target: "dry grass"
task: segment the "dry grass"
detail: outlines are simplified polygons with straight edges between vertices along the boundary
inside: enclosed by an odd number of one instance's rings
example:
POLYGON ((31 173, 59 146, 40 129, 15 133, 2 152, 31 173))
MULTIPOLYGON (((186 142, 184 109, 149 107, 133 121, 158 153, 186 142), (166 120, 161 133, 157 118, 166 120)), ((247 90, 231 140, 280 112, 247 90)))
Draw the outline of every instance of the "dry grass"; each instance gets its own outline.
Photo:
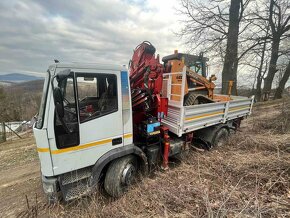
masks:
POLYGON ((283 101, 279 100, 277 104, 271 105, 259 104, 256 108, 256 113, 261 116, 254 116, 252 120, 252 130, 256 132, 256 133, 268 131, 268 132, 273 133, 281 134, 285 133, 290 132, 290 100, 288 99, 284 99, 283 101), (265 113, 262 114, 259 112, 260 110, 265 113), (269 109, 265 111, 263 109, 269 109))
POLYGON ((227 144, 208 152, 192 152, 179 164, 166 172, 157 171, 153 177, 145 178, 122 197, 118 199, 107 198, 99 194, 69 204, 49 207, 40 204, 20 214, 24 216, 32 216, 38 214, 54 217, 290 217, 290 148, 289 117, 290 111, 289 102, 280 102, 270 107, 266 104, 258 105, 254 114, 249 120, 245 122, 242 131, 232 136, 227 144))

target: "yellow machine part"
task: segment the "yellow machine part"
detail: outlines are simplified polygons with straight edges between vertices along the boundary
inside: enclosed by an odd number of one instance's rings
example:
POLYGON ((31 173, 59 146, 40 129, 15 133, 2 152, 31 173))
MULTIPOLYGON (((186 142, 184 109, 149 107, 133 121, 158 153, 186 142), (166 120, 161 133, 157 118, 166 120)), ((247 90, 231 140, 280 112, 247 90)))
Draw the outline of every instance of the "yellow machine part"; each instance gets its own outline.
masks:
MULTIPOLYGON (((171 99, 175 101, 181 101, 184 96, 181 96, 182 92, 181 87, 182 89, 182 76, 177 74, 178 75, 172 75, 172 80, 171 91, 171 95, 172 93, 171 99)), ((207 88, 204 86, 199 88, 202 89, 207 89, 208 93, 208 95, 207 97, 212 99, 214 101, 219 102, 228 101, 231 99, 230 96, 220 95, 213 94, 213 91, 215 86, 213 83, 209 82, 209 84, 207 88)), ((182 72, 185 65, 183 62, 184 61, 176 60, 171 60, 168 62, 171 66, 171 72, 173 73, 178 72, 182 72)), ((185 95, 189 92, 187 80, 186 79, 184 94, 185 95)), ((206 80, 206 78, 203 79, 206 80)))

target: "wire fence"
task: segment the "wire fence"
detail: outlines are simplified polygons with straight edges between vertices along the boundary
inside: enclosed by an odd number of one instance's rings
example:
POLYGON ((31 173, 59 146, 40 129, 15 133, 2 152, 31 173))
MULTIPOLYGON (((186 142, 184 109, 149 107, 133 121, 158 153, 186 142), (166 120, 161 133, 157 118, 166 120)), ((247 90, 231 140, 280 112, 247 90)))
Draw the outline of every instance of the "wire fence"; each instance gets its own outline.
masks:
POLYGON ((0 143, 2 143, 6 141, 12 141, 14 140, 26 138, 31 136, 32 132, 32 126, 31 121, 22 121, 18 122, 0 122, 0 143))

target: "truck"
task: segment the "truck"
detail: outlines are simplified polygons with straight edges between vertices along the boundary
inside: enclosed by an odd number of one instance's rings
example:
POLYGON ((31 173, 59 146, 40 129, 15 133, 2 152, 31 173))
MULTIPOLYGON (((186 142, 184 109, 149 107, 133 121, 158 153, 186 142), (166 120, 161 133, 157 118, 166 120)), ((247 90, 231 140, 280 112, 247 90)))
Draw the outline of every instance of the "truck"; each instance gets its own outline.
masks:
POLYGON ((57 62, 48 67, 45 79, 42 98, 37 121, 33 127, 41 168, 43 189, 48 198, 49 202, 55 202, 61 199, 68 201, 87 195, 101 188, 112 197, 118 197, 125 193, 131 185, 140 179, 139 174, 145 175, 160 166, 164 170, 168 169, 169 158, 174 157, 189 151, 192 146, 197 146, 208 149, 220 144, 233 131, 238 129, 242 119, 251 114, 254 98, 228 95, 218 95, 214 93, 215 84, 212 82, 217 78, 213 75, 208 78, 207 63, 208 59, 202 55, 193 55, 175 52, 170 55, 163 57, 163 65, 155 54, 156 48, 149 42, 145 41, 135 48, 128 70, 125 66, 97 64, 63 63, 57 62))

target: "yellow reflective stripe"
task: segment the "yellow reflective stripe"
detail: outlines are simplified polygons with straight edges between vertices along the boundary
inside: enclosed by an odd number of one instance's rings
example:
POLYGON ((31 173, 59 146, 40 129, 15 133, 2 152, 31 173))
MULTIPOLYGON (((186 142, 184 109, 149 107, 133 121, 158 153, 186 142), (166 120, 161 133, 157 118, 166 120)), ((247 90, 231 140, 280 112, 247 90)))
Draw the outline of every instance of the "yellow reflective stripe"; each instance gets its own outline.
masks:
POLYGON ((86 144, 82 145, 77 145, 79 146, 71 147, 57 150, 53 150, 52 149, 51 154, 59 154, 72 151, 75 151, 91 147, 100 145, 112 142, 112 139, 104 139, 106 140, 102 140, 86 144))
POLYGON ((130 134, 126 134, 125 133, 124 138, 131 138, 133 136, 130 132, 130 134))
POLYGON ((229 110, 230 112, 242 110, 246 109, 250 109, 250 106, 245 106, 243 107, 238 107, 230 108, 229 110))
POLYGON ((40 152, 49 152, 49 148, 37 148, 37 151, 40 152))
POLYGON ((201 115, 195 116, 186 118, 185 120, 188 121, 202 118, 207 117, 213 116, 216 115, 221 115, 225 113, 222 111, 221 112, 217 112, 201 115))
MULTIPOLYGON (((223 110, 222 112, 209 113, 209 114, 200 115, 186 118, 186 119, 184 120, 189 121, 202 118, 207 117, 218 115, 224 114, 223 110)), ((242 107, 238 107, 230 108, 229 111, 230 112, 242 110, 246 109, 250 109, 250 107, 249 106, 246 106, 242 107)))
MULTIPOLYGON (((51 151, 51 154, 59 154, 67 152, 79 150, 83 149, 100 145, 113 142, 112 141, 111 137, 110 139, 106 139, 90 143, 76 146, 74 147, 66 148, 62 149, 54 150, 51 151)), ((50 151, 49 148, 38 148, 36 149, 40 152, 48 152, 50 151)), ((125 133, 124 138, 128 138, 132 137, 132 136, 131 132, 130 134, 126 134, 125 133)))

